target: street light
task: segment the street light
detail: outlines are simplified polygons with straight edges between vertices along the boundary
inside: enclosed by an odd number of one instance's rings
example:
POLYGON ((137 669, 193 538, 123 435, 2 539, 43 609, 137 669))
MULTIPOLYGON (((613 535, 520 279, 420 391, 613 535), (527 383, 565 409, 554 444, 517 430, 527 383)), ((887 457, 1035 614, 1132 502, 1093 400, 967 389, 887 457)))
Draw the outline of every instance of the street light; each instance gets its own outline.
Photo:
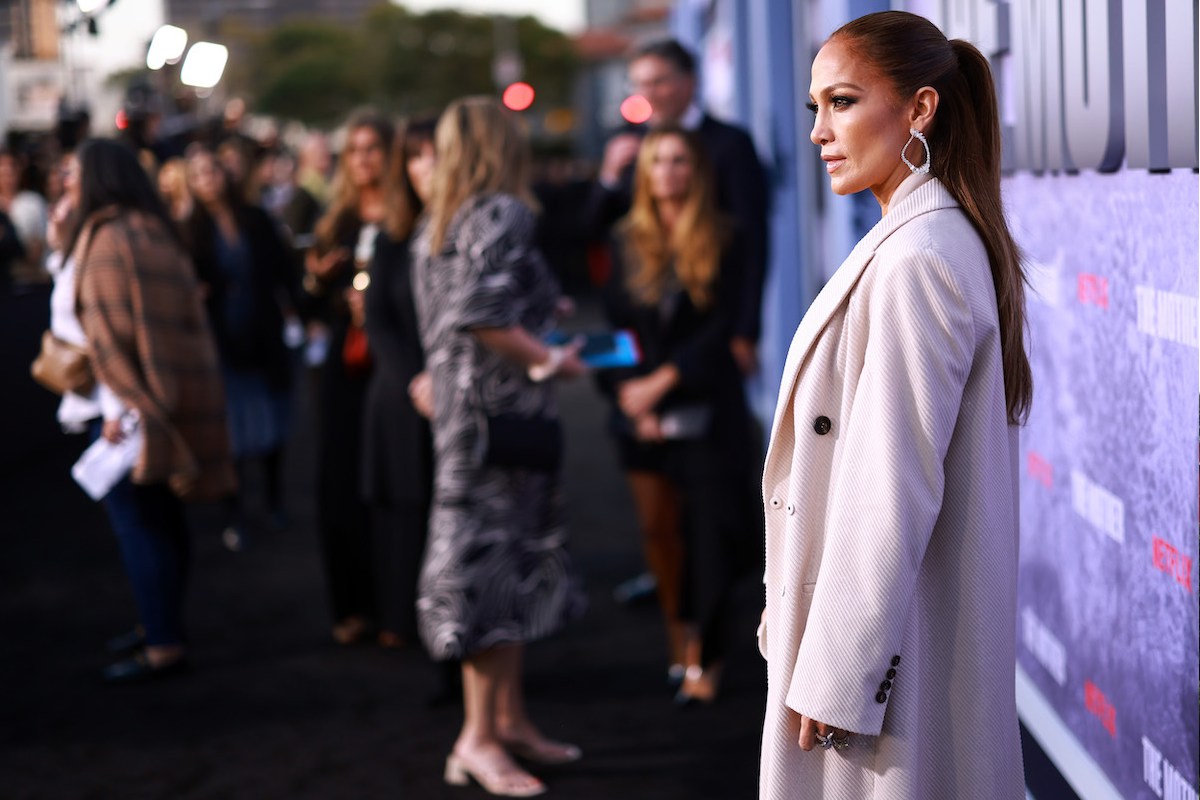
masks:
POLYGON ((210 89, 219 82, 228 59, 228 49, 222 45, 201 41, 192 45, 187 54, 180 73, 180 81, 184 84, 195 88, 210 89))
POLYGON ((158 70, 168 63, 176 63, 182 57, 186 47, 188 37, 186 31, 178 27, 170 25, 163 25, 157 30, 152 39, 147 53, 146 62, 148 68, 152 70, 158 70))

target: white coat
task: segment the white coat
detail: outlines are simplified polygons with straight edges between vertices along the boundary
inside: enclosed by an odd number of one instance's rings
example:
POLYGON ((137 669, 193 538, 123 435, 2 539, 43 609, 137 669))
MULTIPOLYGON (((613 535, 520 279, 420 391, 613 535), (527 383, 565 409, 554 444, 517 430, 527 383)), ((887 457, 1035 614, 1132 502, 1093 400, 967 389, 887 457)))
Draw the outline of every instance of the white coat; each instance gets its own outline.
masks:
POLYGON ((1022 798, 1024 791, 1014 685, 1018 527, 1017 434, 1007 421, 996 298, 983 242, 944 185, 929 176, 911 176, 895 191, 889 211, 851 253, 811 306, 795 334, 785 367, 763 478, 766 525, 766 616, 759 643, 768 662, 769 687, 762 748, 760 795, 763 800, 802 800, 1022 798), (797 743, 801 714, 857 734, 850 749, 801 751, 797 743))

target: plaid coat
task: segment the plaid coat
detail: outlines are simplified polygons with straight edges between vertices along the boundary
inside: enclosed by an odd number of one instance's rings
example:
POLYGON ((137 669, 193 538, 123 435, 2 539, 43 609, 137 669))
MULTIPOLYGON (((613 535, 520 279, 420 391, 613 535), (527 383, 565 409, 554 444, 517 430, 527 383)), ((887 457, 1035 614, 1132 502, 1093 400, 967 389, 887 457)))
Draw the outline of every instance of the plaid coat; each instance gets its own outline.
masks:
POLYGON ((159 221, 142 213, 110 208, 99 211, 86 221, 76 249, 79 317, 88 340, 89 354, 96 377, 141 416, 146 445, 131 475, 136 484, 167 482, 175 493, 186 500, 216 499, 233 491, 236 485, 225 418, 225 397, 215 348, 190 260, 159 221))

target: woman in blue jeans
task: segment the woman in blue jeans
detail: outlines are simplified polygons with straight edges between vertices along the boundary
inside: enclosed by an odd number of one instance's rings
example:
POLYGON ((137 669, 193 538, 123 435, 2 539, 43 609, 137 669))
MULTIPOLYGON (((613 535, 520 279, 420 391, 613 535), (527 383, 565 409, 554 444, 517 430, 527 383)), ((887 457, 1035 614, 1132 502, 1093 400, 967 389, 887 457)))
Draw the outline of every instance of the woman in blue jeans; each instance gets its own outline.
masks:
POLYGON ((132 471, 103 500, 115 531, 140 618, 140 627, 120 643, 128 656, 105 669, 104 678, 111 682, 131 682, 178 673, 187 667, 182 610, 188 563, 188 543, 182 501, 226 497, 235 487, 226 426, 224 397, 215 349, 194 272, 163 205, 132 151, 112 141, 90 140, 78 151, 79 181, 70 189, 81 224, 62 247, 75 280, 59 284, 78 293, 57 306, 60 316, 74 309, 97 387, 73 415, 90 419, 91 436, 118 443, 139 429, 143 442, 132 471))

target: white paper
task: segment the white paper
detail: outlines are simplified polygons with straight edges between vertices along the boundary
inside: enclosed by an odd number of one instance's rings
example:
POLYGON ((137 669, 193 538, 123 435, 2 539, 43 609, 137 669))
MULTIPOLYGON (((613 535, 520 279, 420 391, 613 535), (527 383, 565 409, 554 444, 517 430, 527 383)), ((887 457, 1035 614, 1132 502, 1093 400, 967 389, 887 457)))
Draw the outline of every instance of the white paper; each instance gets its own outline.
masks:
POLYGON ((75 480, 94 501, 102 500, 117 483, 130 473, 142 450, 144 436, 140 426, 126 424, 126 438, 115 444, 102 437, 96 440, 81 456, 70 471, 75 480))

